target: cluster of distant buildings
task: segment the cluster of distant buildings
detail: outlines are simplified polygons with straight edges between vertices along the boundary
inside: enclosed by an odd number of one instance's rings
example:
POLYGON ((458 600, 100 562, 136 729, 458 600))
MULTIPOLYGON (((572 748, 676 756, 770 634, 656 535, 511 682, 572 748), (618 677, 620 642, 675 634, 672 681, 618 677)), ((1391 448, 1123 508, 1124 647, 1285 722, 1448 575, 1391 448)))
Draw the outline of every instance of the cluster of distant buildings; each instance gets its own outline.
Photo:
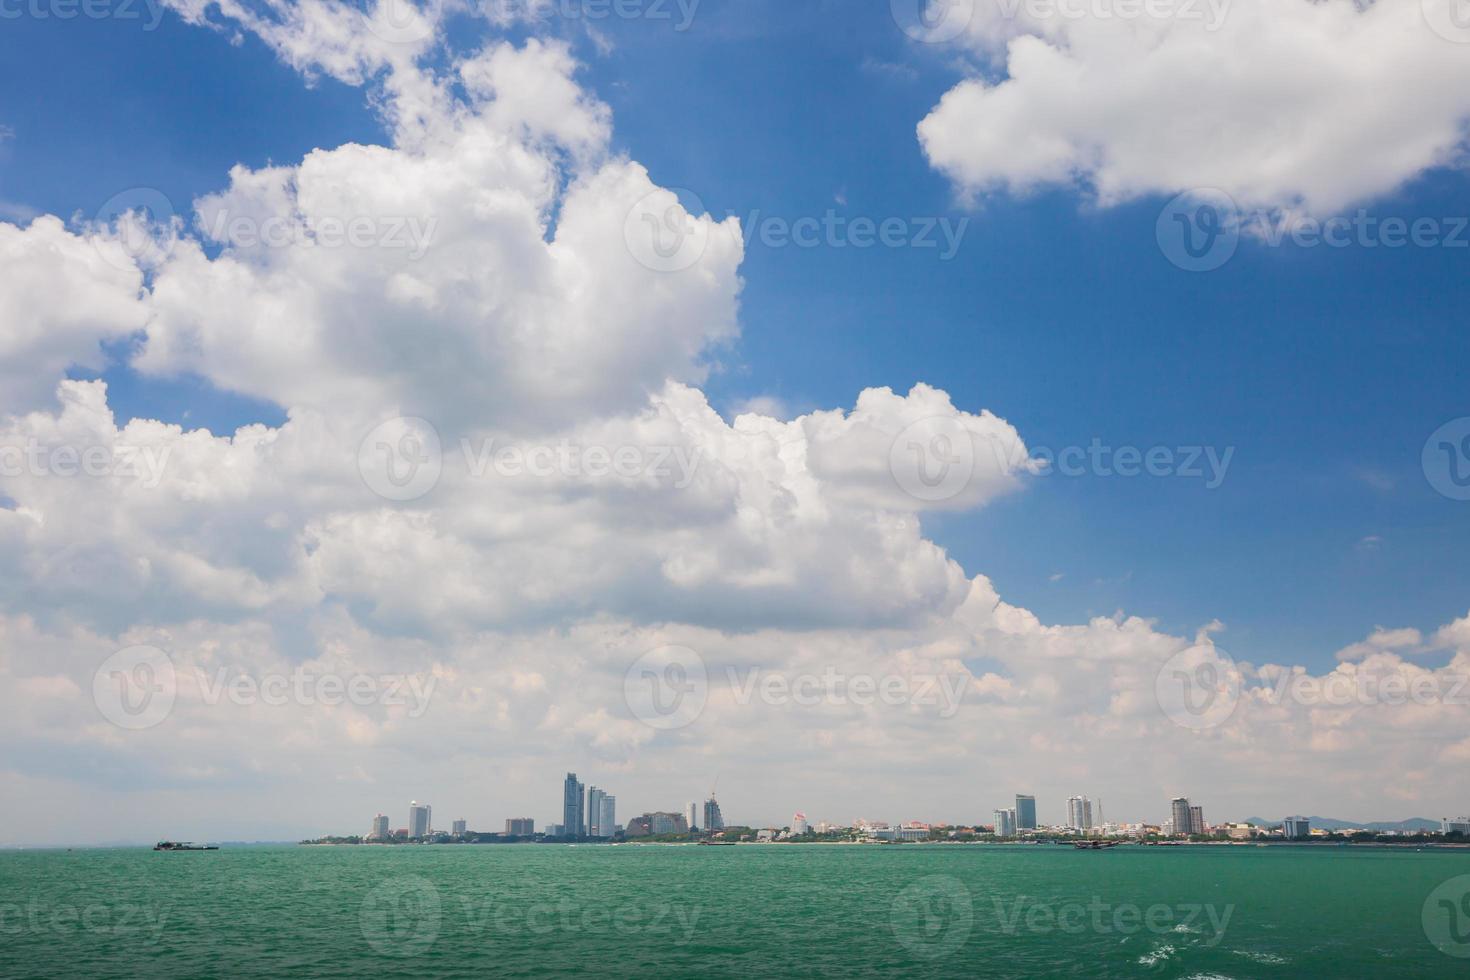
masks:
MULTIPOLYGON (((713 790, 702 804, 690 801, 681 812, 663 811, 647 812, 628 820, 626 826, 617 823, 617 798, 602 788, 584 785, 573 772, 565 774, 561 823, 549 823, 538 835, 535 821, 530 817, 507 818, 503 834, 468 833, 466 819, 454 820, 450 831, 434 830, 430 804, 413 801, 409 806, 407 827, 391 830, 389 818, 381 813, 373 818, 369 841, 450 841, 487 838, 597 841, 705 834, 722 835, 727 826, 713 790)), ((1253 823, 1228 823, 1212 826, 1205 821, 1202 807, 1184 796, 1169 800, 1167 819, 1159 824, 1108 823, 1103 819, 1102 801, 1076 795, 1067 799, 1065 824, 1048 826, 1038 823, 1036 797, 1017 793, 1013 806, 994 810, 992 826, 977 825, 972 832, 1002 838, 1056 835, 1092 837, 1253 839, 1304 840, 1329 833, 1323 829, 1313 830, 1309 817, 1287 816, 1279 825, 1263 826, 1253 823)), ((879 842, 921 841, 956 836, 963 829, 911 820, 897 824, 859 819, 844 827, 822 821, 813 826, 803 812, 796 812, 789 827, 758 830, 752 838, 761 841, 777 841, 845 834, 855 839, 879 842)), ((1470 817, 1442 818, 1441 833, 1470 836, 1470 817)))
POLYGON ((471 837, 535 838, 577 840, 604 840, 723 831, 726 825, 721 809, 712 792, 702 805, 690 801, 682 812, 650 812, 630 819, 626 827, 617 823, 617 797, 598 786, 585 786, 574 773, 567 773, 563 786, 563 803, 560 823, 548 823, 541 834, 537 833, 534 819, 527 817, 506 819, 504 834, 470 833, 465 819, 454 820, 450 831, 434 830, 431 805, 416 801, 410 802, 407 827, 390 829, 390 817, 380 813, 373 818, 371 830, 366 839, 370 841, 450 841, 471 837))

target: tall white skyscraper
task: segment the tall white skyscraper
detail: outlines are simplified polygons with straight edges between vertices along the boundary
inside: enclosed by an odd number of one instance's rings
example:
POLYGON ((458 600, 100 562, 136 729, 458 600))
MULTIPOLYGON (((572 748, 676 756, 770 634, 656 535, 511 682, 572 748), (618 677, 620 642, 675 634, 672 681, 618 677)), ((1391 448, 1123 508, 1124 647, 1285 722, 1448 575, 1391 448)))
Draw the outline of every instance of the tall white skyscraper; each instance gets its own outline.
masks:
POLYGON ((564 784, 563 833, 558 836, 580 837, 586 834, 585 791, 584 784, 579 782, 575 773, 567 773, 564 784))
POLYGON ((586 814, 587 836, 594 838, 611 837, 611 832, 605 832, 601 825, 601 807, 605 792, 594 785, 587 789, 586 804, 586 814))
POLYGON ((1170 803, 1170 832, 1175 835, 1189 835, 1192 831, 1191 806, 1188 798, 1173 798, 1170 803))
POLYGON ((694 830, 700 826, 699 818, 699 811, 697 803, 691 801, 687 804, 685 816, 690 830, 694 830))
POLYGON ((1092 802, 1086 796, 1074 796, 1068 799, 1068 826, 1075 830, 1083 832, 1091 830, 1093 826, 1092 802))
POLYGON ((793 819, 791 830, 794 835, 803 835, 809 832, 809 824, 806 815, 801 812, 796 812, 793 819))
POLYGON ((408 830, 410 838, 420 838, 427 837, 432 833, 431 806, 414 801, 410 804, 408 830))
POLYGON ((390 835, 390 821, 388 816, 381 814, 377 814, 373 819, 370 837, 377 840, 386 840, 390 835))
POLYGON ((1016 828, 1017 814, 1016 809, 998 809, 994 811, 995 835, 1002 837, 1012 837, 1016 835, 1017 827, 1016 828))
POLYGON ((616 834, 616 796, 604 793, 601 797, 599 807, 599 837, 610 838, 616 834))
POLYGON ((723 830, 725 825, 719 804, 712 795, 704 804, 703 812, 704 816, 702 829, 708 832, 723 830))

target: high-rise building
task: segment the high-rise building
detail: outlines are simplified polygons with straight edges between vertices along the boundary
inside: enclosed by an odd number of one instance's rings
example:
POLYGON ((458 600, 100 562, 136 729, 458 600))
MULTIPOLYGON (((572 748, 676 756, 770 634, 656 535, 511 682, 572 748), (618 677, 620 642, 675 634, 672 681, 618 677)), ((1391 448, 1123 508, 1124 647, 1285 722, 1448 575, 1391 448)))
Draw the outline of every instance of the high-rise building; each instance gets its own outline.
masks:
POLYGON ((462 836, 466 834, 467 830, 467 821, 463 819, 452 821, 452 834, 456 836, 462 836))
POLYGON ((565 825, 561 824, 552 823, 547 825, 546 832, 546 836, 554 838, 560 838, 565 836, 565 825))
POLYGON ((1002 837, 1012 837, 1016 835, 1017 810, 1013 809, 998 809, 994 811, 995 829, 995 835, 1002 837))
POLYGON ((1200 835, 1206 834, 1207 830, 1202 813, 1202 806, 1196 805, 1191 805, 1189 809, 1190 815, 1189 833, 1200 835))
POLYGON ((584 836, 586 832, 585 819, 585 787, 577 778, 576 773, 567 773, 564 783, 563 831, 563 836, 574 837, 584 836))
POLYGON ((615 836, 617 828, 616 821, 616 797, 609 794, 603 793, 600 799, 598 809, 599 825, 599 832, 597 836, 604 838, 611 838, 615 836))
POLYGON ((686 820, 691 831, 697 830, 700 824, 699 817, 699 809, 697 803, 691 801, 687 804, 686 811, 686 820))
POLYGON ((1073 796, 1068 799, 1068 827, 1081 832, 1091 831, 1093 825, 1093 816, 1091 800, 1084 796, 1073 796))
POLYGON ((1462 816, 1457 819, 1453 819, 1446 817, 1442 818, 1442 833, 1448 834, 1455 833, 1470 835, 1470 817, 1466 817, 1462 816))
POLYGON ((1288 839, 1305 839, 1310 837, 1310 822, 1308 818, 1299 816, 1292 816, 1284 818, 1283 825, 1284 836, 1288 839))
POLYGON ((809 825, 805 814, 799 811, 794 814, 791 831, 795 835, 803 835, 809 832, 809 825))
POLYGON ((1170 804, 1171 811, 1170 832, 1174 835, 1190 835, 1192 825, 1190 803, 1189 798, 1173 798, 1170 804))
POLYGON ((725 825, 719 804, 713 796, 704 802, 702 827, 705 831, 712 832, 723 830, 725 825))
POLYGON ((600 825, 602 800, 605 795, 604 791, 595 786, 590 786, 587 791, 586 802, 586 816, 587 836, 593 838, 611 837, 610 832, 605 833, 600 825))
POLYGON ((1033 830, 1037 829, 1036 806, 1034 796, 1017 794, 1015 807, 1017 822, 1017 830, 1033 830))
POLYGON ((409 838, 426 838, 432 833, 431 807, 427 804, 423 804, 413 801, 410 806, 408 825, 409 838))
POLYGON ((511 836, 533 836, 535 823, 532 818, 510 818, 505 821, 505 834, 511 836))
POLYGON ((370 834, 370 839, 381 840, 389 839, 390 834, 390 822, 388 816, 379 814, 374 817, 372 824, 372 830, 370 834))

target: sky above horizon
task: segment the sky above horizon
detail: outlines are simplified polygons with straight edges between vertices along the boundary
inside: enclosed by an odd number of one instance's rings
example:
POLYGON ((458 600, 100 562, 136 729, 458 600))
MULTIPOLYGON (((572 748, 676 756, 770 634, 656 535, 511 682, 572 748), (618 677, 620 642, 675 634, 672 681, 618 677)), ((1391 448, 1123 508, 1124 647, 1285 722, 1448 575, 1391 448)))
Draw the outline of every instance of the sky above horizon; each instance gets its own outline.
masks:
POLYGON ((1056 823, 1073 793, 1102 799, 1110 819, 1161 821, 1171 796, 1189 795, 1215 820, 1306 812, 1367 821, 1465 813, 1470 615, 1463 559, 1470 538, 1470 409, 1465 400, 1470 39, 1447 0, 1160 2, 1146 16, 1115 0, 842 4, 761 0, 448 0, 427 4, 101 2, 85 17, 45 0, 7 17, 0 44, 0 581, 4 795, 36 801, 0 832, 0 843, 285 838, 354 831, 427 798, 439 823, 556 817, 564 772, 618 795, 620 819, 701 799, 714 782, 731 821, 911 819, 976 823, 1023 791, 1056 823))

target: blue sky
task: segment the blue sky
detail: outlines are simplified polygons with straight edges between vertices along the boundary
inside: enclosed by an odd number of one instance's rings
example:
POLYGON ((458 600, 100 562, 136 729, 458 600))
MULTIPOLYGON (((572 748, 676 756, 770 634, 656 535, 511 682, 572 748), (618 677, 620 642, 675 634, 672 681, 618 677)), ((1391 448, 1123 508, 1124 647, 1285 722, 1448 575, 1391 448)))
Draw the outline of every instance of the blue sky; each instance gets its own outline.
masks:
MULTIPOLYGON (((1229 628, 1220 643, 1241 657, 1320 663, 1376 625, 1433 627, 1464 611, 1466 506, 1435 494, 1419 468, 1427 434, 1465 411, 1467 249, 1268 248, 1248 241, 1222 270, 1191 275, 1168 264, 1153 239, 1161 197, 1100 209, 1068 189, 992 195, 970 206, 929 166, 912 131, 958 76, 954 53, 916 44, 895 28, 884 5, 759 4, 704 0, 689 31, 646 20, 601 23, 602 46, 578 25, 561 25, 585 65, 584 82, 614 108, 618 146, 647 165, 656 182, 694 190, 714 215, 964 217, 971 219, 959 253, 947 263, 930 249, 751 248, 743 265, 742 334, 706 388, 723 411, 756 397, 774 397, 793 412, 846 405, 861 387, 929 382, 950 392, 960 408, 996 411, 1034 445, 1235 446, 1225 484, 1207 491, 1198 480, 1049 477, 976 513, 926 518, 929 531, 970 570, 986 572, 1007 596, 1048 619, 1070 621, 1123 609, 1185 632, 1218 616, 1229 628)), ((124 21, 14 21, 0 36, 0 120, 14 132, 0 163, 0 201, 37 211, 87 214, 123 187, 156 186, 180 204, 221 187, 230 165, 293 161, 314 147, 385 138, 361 91, 325 77, 308 86, 257 39, 190 28, 168 13, 153 32, 124 21)), ((141 383, 126 367, 106 371, 117 411, 228 430, 245 421, 280 421, 276 406, 217 391, 200 379, 141 383)), ((1372 205, 1375 214, 1407 217, 1470 214, 1470 188, 1463 172, 1436 170, 1372 205)), ((472 47, 483 28, 460 22, 455 42, 472 47)))

